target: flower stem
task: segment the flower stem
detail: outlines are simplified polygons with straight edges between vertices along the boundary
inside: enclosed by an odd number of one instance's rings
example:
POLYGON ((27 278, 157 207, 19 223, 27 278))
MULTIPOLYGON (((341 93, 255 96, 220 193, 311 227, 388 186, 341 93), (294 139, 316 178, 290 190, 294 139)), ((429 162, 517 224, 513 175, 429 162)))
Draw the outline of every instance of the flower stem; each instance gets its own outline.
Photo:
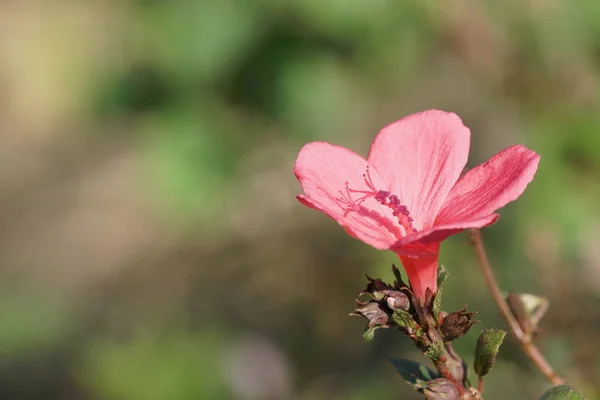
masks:
POLYGON ((545 376, 549 381, 555 385, 565 384, 565 380, 556 373, 534 343, 533 343, 529 334, 525 333, 516 319, 513 315, 499 287, 488 259, 479 229, 471 229, 470 231, 473 244, 475 247, 480 267, 485 279, 487 285, 495 302, 499 309, 502 316, 507 323, 513 335, 520 344, 523 351, 527 356, 545 376))
POLYGON ((445 357, 436 360, 432 360, 435 366, 438 371, 442 376, 450 381, 455 385, 459 392, 461 396, 465 394, 466 390, 462 384, 455 378, 450 369, 446 363, 445 357))
POLYGON ((483 394, 484 386, 484 382, 483 377, 479 376, 478 379, 477 390, 480 395, 483 394))

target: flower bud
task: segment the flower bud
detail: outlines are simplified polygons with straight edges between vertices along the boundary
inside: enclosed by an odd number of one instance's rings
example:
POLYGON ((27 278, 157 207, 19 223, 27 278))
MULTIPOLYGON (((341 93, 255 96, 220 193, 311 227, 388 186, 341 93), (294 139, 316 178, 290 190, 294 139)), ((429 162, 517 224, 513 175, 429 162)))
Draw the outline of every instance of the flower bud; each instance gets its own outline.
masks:
POLYGON ((408 296, 394 287, 384 282, 380 279, 374 279, 367 276, 369 282, 366 287, 360 294, 368 294, 373 300, 380 301, 385 301, 390 309, 394 311, 399 309, 408 310, 410 306, 408 296))
POLYGON ((388 295, 386 299, 387 306, 393 311, 402 310, 407 310, 410 308, 410 304, 409 299, 407 295, 401 292, 397 291, 391 291, 388 295))
POLYGON ((428 382, 426 387, 423 391, 427 400, 460 400, 460 394, 459 390, 454 383, 447 379, 443 378, 438 378, 432 380, 428 382))
POLYGON ((453 312, 444 317, 440 328, 443 336, 443 341, 448 342, 457 339, 465 335, 476 322, 479 322, 472 319, 476 313, 472 313, 466 312, 466 307, 462 310, 453 312))

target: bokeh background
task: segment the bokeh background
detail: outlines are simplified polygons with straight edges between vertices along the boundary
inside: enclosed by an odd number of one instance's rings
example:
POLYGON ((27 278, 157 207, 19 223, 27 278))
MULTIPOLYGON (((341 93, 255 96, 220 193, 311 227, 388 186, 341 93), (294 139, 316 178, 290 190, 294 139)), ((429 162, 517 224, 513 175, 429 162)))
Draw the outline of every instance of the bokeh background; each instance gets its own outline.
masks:
MULTIPOLYGON (((307 141, 320 140, 340 144, 364 155, 380 127, 410 113, 436 107, 458 113, 472 130, 471 167, 515 142, 524 144, 542 154, 539 172, 521 200, 503 209, 500 221, 483 233, 503 289, 544 294, 552 303, 538 341, 553 365, 591 398, 599 398, 600 312, 600 3, 595 0, 463 0, 294 0, 104 1, 30 0, 0 2, 0 398, 10 400, 349 399, 419 399, 386 361, 389 356, 422 359, 407 339, 393 330, 379 331, 372 343, 362 341, 363 320, 347 316, 365 282, 364 273, 388 279, 395 255, 375 250, 347 236, 335 222, 296 203, 299 187, 291 171, 298 151, 307 141)), ((441 259, 451 272, 445 295, 445 309, 452 310, 468 304, 483 322, 456 343, 458 351, 469 361, 480 329, 504 326, 484 286, 465 234, 445 242, 441 259)), ((549 385, 522 355, 513 340, 508 340, 486 385, 486 399, 536 399, 549 385)))

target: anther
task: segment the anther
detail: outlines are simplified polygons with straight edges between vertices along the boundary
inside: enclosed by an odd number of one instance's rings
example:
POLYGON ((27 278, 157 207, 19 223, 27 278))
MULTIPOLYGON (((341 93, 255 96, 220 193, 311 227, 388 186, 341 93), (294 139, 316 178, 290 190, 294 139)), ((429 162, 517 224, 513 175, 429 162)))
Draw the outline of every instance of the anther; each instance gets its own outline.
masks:
POLYGON ((379 190, 375 196, 375 199, 381 204, 386 206, 392 210, 394 216, 398 218, 398 222, 403 226, 407 233, 412 233, 416 231, 412 225, 413 219, 410 217, 408 208, 402 204, 400 200, 396 195, 390 194, 390 192, 379 190))
POLYGON ((381 190, 377 192, 377 193, 375 196, 375 200, 384 205, 387 199, 390 195, 390 192, 389 192, 381 190))

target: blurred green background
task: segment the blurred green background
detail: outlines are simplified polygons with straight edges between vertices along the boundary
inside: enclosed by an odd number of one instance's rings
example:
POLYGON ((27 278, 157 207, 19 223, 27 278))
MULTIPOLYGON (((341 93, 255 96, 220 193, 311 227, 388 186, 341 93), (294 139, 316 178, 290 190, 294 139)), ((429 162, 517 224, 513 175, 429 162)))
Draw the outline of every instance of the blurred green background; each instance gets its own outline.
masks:
MULTIPOLYGON (((600 311, 600 3, 596 0, 462 0, 296 0, 102 1, 32 0, 0 4, 0 399, 162 400, 213 399, 271 400, 288 399, 419 399, 385 361, 389 356, 422 359, 408 339, 394 331, 378 331, 374 341, 362 343, 363 320, 348 317, 367 274, 389 279, 395 255, 377 251, 347 236, 334 222, 294 200, 300 189, 291 171, 298 151, 307 141, 320 140, 343 145, 364 155, 380 127, 410 113, 436 107, 458 113, 472 130, 471 167, 515 142, 524 144, 543 155, 538 174, 521 199, 502 210, 499 222, 484 233, 502 289, 546 294, 552 303, 538 341, 554 366, 591 398, 600 398, 600 311)), ((503 326, 479 273, 465 234, 449 239, 442 248, 442 261, 451 271, 445 294, 445 309, 452 310, 468 304, 483 321, 455 346, 469 360, 480 329, 503 326)), ((486 384, 486 399, 538 399, 548 385, 512 341, 508 340, 486 384)))

